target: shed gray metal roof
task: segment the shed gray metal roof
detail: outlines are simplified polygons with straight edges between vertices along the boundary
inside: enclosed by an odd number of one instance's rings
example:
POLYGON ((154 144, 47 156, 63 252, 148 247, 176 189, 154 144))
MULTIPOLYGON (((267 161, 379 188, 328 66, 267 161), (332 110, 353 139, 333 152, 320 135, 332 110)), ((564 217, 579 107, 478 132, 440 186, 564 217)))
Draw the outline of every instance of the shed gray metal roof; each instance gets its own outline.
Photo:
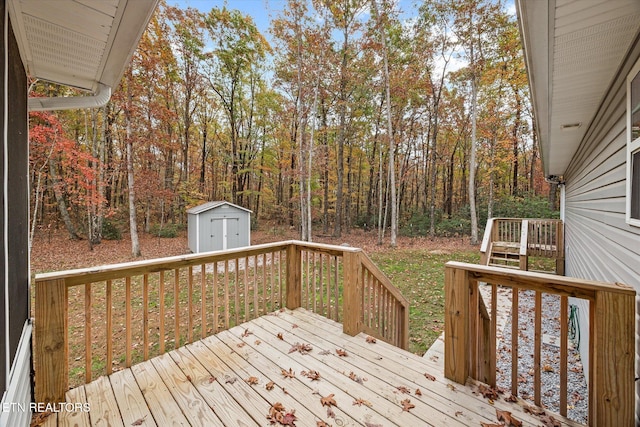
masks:
POLYGON ((218 207, 224 205, 226 205, 234 207, 250 213, 252 213, 252 211, 248 209, 238 205, 225 201, 211 201, 194 207, 187 210, 187 214, 198 214, 218 207))

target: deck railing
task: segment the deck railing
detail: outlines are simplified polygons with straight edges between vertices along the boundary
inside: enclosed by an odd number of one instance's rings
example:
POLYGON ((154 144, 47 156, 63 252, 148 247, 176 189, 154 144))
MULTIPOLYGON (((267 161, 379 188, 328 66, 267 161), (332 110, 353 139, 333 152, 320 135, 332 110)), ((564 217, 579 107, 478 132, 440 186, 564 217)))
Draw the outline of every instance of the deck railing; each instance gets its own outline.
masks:
POLYGON ((303 307, 343 323, 345 333, 354 335, 362 331, 405 349, 408 344, 408 302, 359 248, 288 241, 219 252, 188 255, 36 275, 35 283, 35 312, 34 355, 36 398, 38 402, 62 402, 67 388, 90 381, 98 375, 107 374, 263 315, 276 312, 283 307, 294 308, 303 307))
MULTIPOLYGON (((534 319, 533 373, 534 403, 540 406, 541 400, 542 296, 547 293, 560 297, 560 311, 557 315, 560 326, 559 354, 560 384, 560 414, 567 416, 568 296, 589 300, 590 309, 589 340, 589 426, 632 426, 634 421, 635 307, 635 291, 630 286, 582 280, 553 275, 454 262, 448 262, 445 268, 445 377, 463 384, 470 378, 496 386, 497 285, 512 288, 512 313, 519 313, 519 295, 524 291, 533 291, 535 300, 534 319), (478 283, 490 284, 492 297, 489 301, 484 301, 479 292, 478 283), (484 304, 490 308, 490 314, 484 304)), ((511 365, 511 394, 518 396, 518 377, 525 373, 519 372, 517 362, 511 365)), ((515 338, 508 350, 512 361, 519 361, 518 339, 515 338)), ((512 317, 512 337, 519 337, 518 316, 512 317)))
POLYGON ((562 220, 556 219, 532 219, 510 218, 490 218, 487 223, 481 246, 481 264, 488 265, 494 247, 511 247, 514 253, 519 255, 520 269, 524 270, 528 269, 528 257, 540 257, 556 259, 555 273, 564 276, 564 224, 562 220))

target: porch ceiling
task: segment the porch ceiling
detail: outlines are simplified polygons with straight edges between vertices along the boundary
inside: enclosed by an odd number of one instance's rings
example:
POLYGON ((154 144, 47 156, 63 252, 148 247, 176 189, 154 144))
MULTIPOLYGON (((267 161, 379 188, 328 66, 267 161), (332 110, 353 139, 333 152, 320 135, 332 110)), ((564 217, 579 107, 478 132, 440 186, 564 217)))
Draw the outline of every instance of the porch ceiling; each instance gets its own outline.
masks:
POLYGON ((538 128, 545 175, 563 175, 570 161, 587 131, 624 57, 640 27, 640 3, 636 0, 560 0, 538 1, 516 0, 516 4, 538 128))
POLYGON ((31 77, 45 80, 94 92, 98 90, 100 84, 113 88, 118 84, 127 63, 133 53, 159 0, 62 0, 52 1, 30 0, 8 0, 9 11, 23 61, 31 77))

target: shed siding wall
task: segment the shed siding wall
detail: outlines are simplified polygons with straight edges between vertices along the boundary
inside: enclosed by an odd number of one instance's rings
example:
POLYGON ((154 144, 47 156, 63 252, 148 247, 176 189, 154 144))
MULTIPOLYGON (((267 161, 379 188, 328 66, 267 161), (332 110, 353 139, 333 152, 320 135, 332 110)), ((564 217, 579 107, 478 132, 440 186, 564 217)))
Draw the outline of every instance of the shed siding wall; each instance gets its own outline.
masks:
MULTIPOLYGON (((567 276, 614 282, 621 282, 633 286, 640 294, 640 228, 627 225, 625 219, 626 199, 626 76, 640 56, 640 44, 636 38, 593 122, 588 130, 580 148, 572 160, 565 175, 565 218, 566 272, 567 276)), ((582 331, 586 331, 588 327, 588 304, 583 303, 579 305, 582 331)), ((639 366, 640 342, 640 319, 636 314, 636 366, 639 366)), ((640 388, 636 387, 636 420, 640 422, 640 388)), ((580 347, 585 366, 588 371, 587 345, 585 341, 580 347)))

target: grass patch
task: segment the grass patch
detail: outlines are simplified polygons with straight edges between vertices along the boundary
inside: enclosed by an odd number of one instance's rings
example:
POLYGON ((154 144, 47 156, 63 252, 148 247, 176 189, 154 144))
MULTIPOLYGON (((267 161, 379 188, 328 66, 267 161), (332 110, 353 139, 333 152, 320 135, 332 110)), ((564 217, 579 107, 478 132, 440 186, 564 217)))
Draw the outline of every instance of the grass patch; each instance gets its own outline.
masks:
POLYGON ((371 258, 385 273, 410 303, 409 325, 409 351, 420 355, 424 354, 444 329, 444 264, 452 260, 464 262, 478 263, 480 258, 479 250, 474 250, 455 252, 450 253, 441 251, 419 250, 397 250, 370 254, 371 258))

